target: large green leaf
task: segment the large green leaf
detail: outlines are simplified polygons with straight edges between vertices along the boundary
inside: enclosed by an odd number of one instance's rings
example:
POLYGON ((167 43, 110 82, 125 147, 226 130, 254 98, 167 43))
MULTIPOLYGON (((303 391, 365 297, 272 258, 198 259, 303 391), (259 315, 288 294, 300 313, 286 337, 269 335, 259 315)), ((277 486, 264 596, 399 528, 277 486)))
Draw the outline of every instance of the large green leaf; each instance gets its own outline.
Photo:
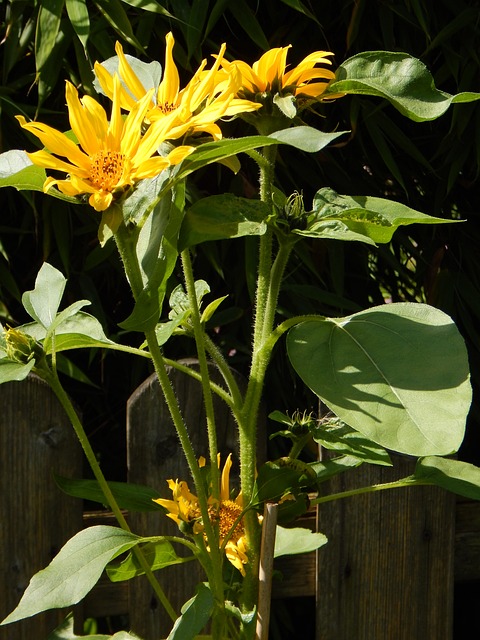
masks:
POLYGON ((416 456, 449 454, 458 450, 464 436, 465 422, 471 400, 471 392, 467 354, 463 340, 451 318, 439 310, 424 304, 396 303, 372 308, 344 318, 320 319, 300 323, 289 332, 287 344, 289 358, 300 377, 325 403, 339 418, 370 439, 389 449, 416 456))
POLYGON ((316 193, 313 203, 313 211, 309 214, 307 229, 294 231, 302 236, 324 237, 348 240, 359 240, 369 243, 388 243, 398 227, 413 224, 429 224, 448 223, 453 221, 426 215, 400 203, 381 198, 364 196, 351 196, 339 195, 331 188, 323 188, 316 193))
POLYGON ((100 578, 104 568, 114 557, 138 544, 142 539, 130 532, 114 527, 99 525, 81 531, 68 541, 47 567, 33 576, 16 609, 3 620, 0 624, 8 624, 50 609, 67 607, 77 603, 87 594, 100 578))
POLYGON ((418 460, 415 470, 414 477, 436 485, 456 494, 475 500, 480 500, 480 468, 472 464, 453 459, 449 459, 433 456, 429 456, 418 460))
POLYGON ((277 525, 275 541, 274 557, 278 557, 286 555, 295 555, 314 551, 328 542, 327 538, 324 534, 300 527, 286 528, 277 525))
POLYGON ((469 92, 451 95, 436 88, 432 77, 426 66, 416 58, 402 52, 370 51, 360 53, 348 59, 338 67, 335 78, 328 87, 325 96, 332 94, 358 94, 369 95, 385 98, 404 115, 417 122, 433 120, 441 116, 452 104, 480 100, 480 93, 469 92))
POLYGON ((248 235, 264 235, 267 226, 265 221, 270 213, 270 207, 262 201, 238 197, 232 194, 227 193, 207 197, 200 200, 188 209, 183 221, 180 233, 179 246, 180 250, 206 241, 237 237, 248 235))
POLYGON ((214 601, 213 596, 208 586, 201 584, 197 587, 197 592, 182 608, 182 614, 176 621, 173 628, 166 640, 193 640, 198 633, 205 627, 213 611, 214 605, 214 601))

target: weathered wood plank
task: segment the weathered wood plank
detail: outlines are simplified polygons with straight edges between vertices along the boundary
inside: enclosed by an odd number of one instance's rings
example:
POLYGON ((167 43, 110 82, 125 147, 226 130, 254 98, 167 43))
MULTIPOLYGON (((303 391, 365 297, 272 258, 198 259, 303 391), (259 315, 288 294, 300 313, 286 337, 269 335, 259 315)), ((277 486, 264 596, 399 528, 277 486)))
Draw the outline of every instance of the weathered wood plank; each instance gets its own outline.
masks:
MULTIPOLYGON (((328 535, 329 543, 318 551, 317 626, 317 640, 418 640, 423 639, 450 640, 452 636, 453 617, 455 496, 435 487, 414 487, 359 496, 320 505, 318 530, 328 535)), ((391 481, 410 474, 413 469, 412 460, 396 457, 394 469, 364 466, 332 480, 327 493, 347 490, 356 487, 391 481)))
MULTIPOLYGON (((14 609, 34 573, 45 567, 68 539, 82 528, 82 502, 65 495, 54 483, 53 473, 82 477, 82 453, 65 413, 49 387, 35 376, 30 376, 26 381, 0 384, 0 450, 3 454, 0 469, 1 500, 0 505, 1 538, 0 547, 0 565, 2 576, 0 583, 0 620, 14 609)), ((51 611, 44 614, 0 628, 0 640, 33 640, 47 637, 66 614, 62 611, 51 611)))

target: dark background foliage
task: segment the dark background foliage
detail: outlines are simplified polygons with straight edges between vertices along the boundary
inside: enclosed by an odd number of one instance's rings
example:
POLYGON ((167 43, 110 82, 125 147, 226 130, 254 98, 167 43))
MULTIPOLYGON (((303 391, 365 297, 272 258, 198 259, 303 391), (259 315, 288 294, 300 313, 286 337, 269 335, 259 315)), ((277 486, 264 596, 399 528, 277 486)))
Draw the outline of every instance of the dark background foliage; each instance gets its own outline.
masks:
MULTIPOLYGON (((84 92, 94 95, 92 65, 113 55, 115 40, 121 41, 126 51, 147 61, 163 58, 165 34, 172 29, 176 41, 175 58, 186 79, 203 58, 217 51, 224 41, 229 55, 252 63, 269 47, 292 45, 288 60, 294 65, 313 50, 334 51, 336 64, 363 50, 405 51, 421 59, 432 72, 437 87, 450 93, 480 90, 480 8, 477 0, 261 0, 128 0, 47 0, 6 0, 1 4, 0 85, 0 152, 16 148, 35 149, 36 140, 26 138, 13 116, 22 113, 68 130, 64 104, 64 80, 69 79, 84 92)), ((350 130, 350 135, 328 150, 305 158, 296 151, 281 149, 278 180, 286 194, 301 190, 308 210, 315 191, 326 185, 343 194, 391 197, 425 213, 463 221, 451 225, 407 227, 397 233, 390 244, 375 249, 359 244, 309 240, 298 246, 280 297, 280 313, 286 316, 306 312, 340 316, 385 301, 426 301, 453 315, 468 345, 475 396, 464 445, 459 456, 480 464, 479 417, 478 413, 480 286, 477 256, 480 238, 479 212, 480 112, 476 104, 455 106, 437 122, 419 124, 410 122, 381 100, 353 95, 305 114, 305 122, 324 130, 350 130)), ((138 345, 138 336, 122 334, 117 325, 131 310, 131 301, 113 245, 100 250, 96 237, 98 216, 85 206, 72 206, 46 196, 4 189, 0 191, 0 321, 14 325, 27 320, 20 304, 21 292, 31 288, 41 263, 47 259, 69 278, 65 303, 84 298, 92 300, 90 311, 100 319, 111 338, 138 345)), ((109 479, 125 478, 124 406, 129 395, 149 373, 148 365, 123 356, 92 352, 71 354, 65 384, 82 409, 88 430, 109 479)), ((211 285, 212 297, 229 294, 211 334, 230 355, 232 365, 244 371, 250 346, 248 331, 256 250, 255 239, 207 243, 196 252, 194 269, 211 285)), ((298 386, 284 355, 277 353, 267 382, 267 410, 316 410, 316 401, 298 386)), ((256 172, 245 159, 237 176, 215 166, 196 175, 188 188, 191 200, 223 189, 249 196, 256 188, 256 172)), ((186 357, 191 346, 174 339, 167 347, 168 357, 186 357)), ((238 123, 227 123, 227 131, 234 134, 238 123)))

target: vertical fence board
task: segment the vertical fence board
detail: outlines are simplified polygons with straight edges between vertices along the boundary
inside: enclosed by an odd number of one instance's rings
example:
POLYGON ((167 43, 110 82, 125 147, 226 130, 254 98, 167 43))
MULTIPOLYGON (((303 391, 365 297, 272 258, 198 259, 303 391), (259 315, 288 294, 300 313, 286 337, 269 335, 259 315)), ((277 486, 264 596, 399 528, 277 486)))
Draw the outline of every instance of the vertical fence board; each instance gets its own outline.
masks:
MULTIPOLYGON (((167 408, 155 375, 151 375, 132 395, 128 403, 127 414, 128 469, 129 481, 148 485, 157 488, 159 497, 172 498, 166 482, 169 478, 187 480, 191 489, 193 489, 188 468, 167 408)), ((130 628, 145 640, 158 640, 167 636, 172 624, 147 581, 142 578, 130 582, 130 628)), ((186 423, 189 428, 190 437, 197 455, 208 457, 208 451, 203 400, 199 382, 178 370, 170 370, 170 377, 186 423)), ((179 612, 182 604, 193 595, 195 586, 206 578, 197 562, 193 561, 167 568, 157 573, 159 579, 176 611, 179 612)), ((214 402, 218 439, 218 450, 222 453, 222 462, 231 451, 236 461, 237 441, 236 427, 228 407, 215 395, 214 402)), ((162 514, 150 513, 131 513, 132 531, 142 535, 179 535, 177 525, 162 514)), ((221 378, 212 366, 211 377, 219 383, 221 378)), ((238 463, 232 473, 238 473, 238 463)), ((182 549, 177 545, 177 553, 182 549)), ((192 360, 189 365, 195 366, 192 360)))
MULTIPOLYGON (((0 620, 14 609, 34 573, 45 567, 68 539, 82 528, 82 502, 64 495, 54 482, 53 472, 66 476, 81 477, 82 453, 66 415, 49 387, 37 377, 31 376, 24 381, 0 384, 0 450, 3 454, 0 469, 1 498, 0 503, 1 540, 0 547, 0 620)), ((65 616, 65 611, 52 611, 0 628, 0 640, 44 640, 65 616)))
MULTIPOLYGON (((455 496, 435 487, 414 487, 397 489, 348 498, 318 506, 318 529, 327 535, 329 542, 318 551, 317 592, 317 640, 441 640, 452 639, 453 615, 455 496)), ((395 480, 413 473, 413 462, 406 458, 396 457, 394 469, 364 466, 332 480, 326 489, 329 494, 358 487, 395 480)))

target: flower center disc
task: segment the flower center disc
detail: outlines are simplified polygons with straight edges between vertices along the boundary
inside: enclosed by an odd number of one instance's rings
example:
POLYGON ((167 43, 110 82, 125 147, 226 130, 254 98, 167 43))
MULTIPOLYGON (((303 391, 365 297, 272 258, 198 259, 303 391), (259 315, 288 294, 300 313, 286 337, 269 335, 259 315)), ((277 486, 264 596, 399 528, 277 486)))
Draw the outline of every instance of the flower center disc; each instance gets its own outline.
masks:
POLYGON ((91 163, 90 180, 95 187, 106 191, 110 191, 114 190, 123 174, 125 156, 121 153, 117 151, 101 151, 91 157, 91 163))
MULTIPOLYGON (((231 500, 225 500, 221 502, 218 514, 219 520, 219 530, 220 538, 222 539, 228 535, 235 522, 242 512, 241 506, 231 500)), ((237 525, 231 539, 235 541, 244 533, 243 524, 241 520, 237 525)))

